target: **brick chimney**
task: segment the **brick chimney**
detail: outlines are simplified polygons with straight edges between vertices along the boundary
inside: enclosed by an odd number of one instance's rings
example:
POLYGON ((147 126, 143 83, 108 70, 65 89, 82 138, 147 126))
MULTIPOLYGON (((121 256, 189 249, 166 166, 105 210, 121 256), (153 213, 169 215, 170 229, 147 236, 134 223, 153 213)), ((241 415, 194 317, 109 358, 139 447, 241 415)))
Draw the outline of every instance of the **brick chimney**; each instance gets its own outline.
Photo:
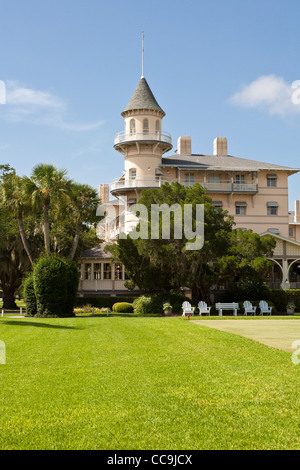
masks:
POLYGON ((110 199, 109 184, 100 184, 99 190, 99 194, 100 200, 102 204, 108 202, 109 202, 110 199))
POLYGON ((214 140, 213 147, 213 154, 219 156, 221 156, 228 155, 227 144, 227 138, 223 137, 218 137, 214 140))
POLYGON ((180 136, 178 139, 177 144, 177 148, 178 154, 185 155, 183 154, 191 155, 192 151, 191 150, 191 137, 187 136, 180 136))

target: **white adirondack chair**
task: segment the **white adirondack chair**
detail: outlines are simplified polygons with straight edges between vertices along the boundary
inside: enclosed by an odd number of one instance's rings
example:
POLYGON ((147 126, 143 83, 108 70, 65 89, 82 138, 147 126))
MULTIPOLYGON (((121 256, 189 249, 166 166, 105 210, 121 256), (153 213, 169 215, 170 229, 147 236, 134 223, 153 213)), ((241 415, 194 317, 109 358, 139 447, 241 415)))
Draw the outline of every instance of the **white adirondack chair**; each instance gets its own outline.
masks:
POLYGON ((260 301, 259 305, 260 311, 260 315, 263 315, 265 313, 271 315, 272 310, 272 306, 269 307, 266 301, 260 301))
POLYGON ((206 313, 207 315, 211 315, 210 314, 211 307, 208 307, 206 303, 204 301, 200 301, 198 304, 199 312, 199 316, 203 315, 202 314, 202 313, 206 313))
POLYGON ((244 314, 246 317, 248 313, 255 315, 256 315, 256 311, 257 307, 253 306, 250 301, 244 301, 243 305, 244 309, 244 314))
POLYGON ((186 316, 187 314, 194 315, 194 307, 192 307, 190 303, 186 301, 184 302, 183 302, 182 306, 183 312, 182 316, 186 316))

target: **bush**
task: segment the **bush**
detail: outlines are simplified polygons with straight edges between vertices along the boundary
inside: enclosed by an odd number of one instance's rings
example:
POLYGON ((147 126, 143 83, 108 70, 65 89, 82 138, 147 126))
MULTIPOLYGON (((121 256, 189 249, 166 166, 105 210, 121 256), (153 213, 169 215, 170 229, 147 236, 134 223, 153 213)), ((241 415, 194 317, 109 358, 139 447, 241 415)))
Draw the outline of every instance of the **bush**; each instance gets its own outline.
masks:
POLYGON ((118 302, 113 305, 112 308, 113 311, 119 313, 133 313, 133 305, 132 303, 122 302, 118 302))
POLYGON ((75 306, 77 307, 81 307, 87 304, 89 304, 92 306, 99 308, 107 308, 112 309, 112 308, 115 303, 122 302, 133 303, 135 297, 126 297, 116 296, 112 297, 111 295, 110 297, 104 296, 99 297, 77 297, 75 300, 75 306))
POLYGON ((173 293, 167 294, 157 293, 159 294, 145 295, 140 297, 134 300, 133 305, 134 313, 143 314, 163 314, 163 304, 167 302, 171 304, 172 306, 173 313, 182 313, 181 306, 184 301, 190 301, 190 299, 181 294, 173 293))
POLYGON ((33 273, 31 273, 25 280, 23 284, 23 292, 24 298, 26 305, 26 314, 32 316, 36 315, 37 313, 37 305, 35 293, 34 288, 33 273))
POLYGON ((75 264, 64 260, 56 255, 41 258, 36 264, 33 272, 34 288, 37 304, 37 316, 46 316, 67 317, 74 316, 73 307, 74 307, 78 286, 78 272, 75 272, 75 264))

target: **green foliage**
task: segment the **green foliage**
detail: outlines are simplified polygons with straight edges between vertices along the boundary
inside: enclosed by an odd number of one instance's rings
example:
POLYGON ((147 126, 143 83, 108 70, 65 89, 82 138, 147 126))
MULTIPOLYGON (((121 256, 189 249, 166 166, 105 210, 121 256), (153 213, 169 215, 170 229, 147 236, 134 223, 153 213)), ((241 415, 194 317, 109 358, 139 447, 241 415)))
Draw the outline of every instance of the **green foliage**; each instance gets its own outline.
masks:
POLYGON ((132 304, 135 298, 136 297, 124 297, 120 296, 108 297, 101 296, 97 297, 77 297, 75 300, 75 307, 80 307, 84 306, 88 304, 93 307, 102 308, 107 308, 112 309, 112 308, 114 304, 119 302, 124 303, 124 302, 132 304))
POLYGON ((295 306, 295 310, 296 312, 300 312, 300 289, 290 289, 286 290, 278 289, 273 289, 275 290, 270 290, 270 296, 267 298, 270 299, 274 304, 278 312, 286 313, 286 307, 289 302, 294 302, 295 306))
POLYGON ((122 302, 118 302, 113 305, 112 308, 113 311, 119 313, 133 313, 133 305, 132 303, 122 302))
POLYGON ((143 314, 163 314, 163 305, 166 303, 170 303, 172 306, 173 313, 178 314, 182 312, 181 308, 183 301, 190 301, 190 299, 181 294, 172 293, 168 294, 157 293, 152 295, 145 295, 138 298, 133 301, 134 313, 143 314))
POLYGON ((52 255, 49 257, 44 257, 39 260, 35 266, 33 273, 34 287, 37 303, 37 316, 52 316, 63 317, 74 316, 73 309, 76 297, 78 284, 78 273, 75 272, 75 264, 66 261, 56 255, 52 255))
POLYGON ((32 273, 24 280, 22 288, 23 287, 24 298, 26 305, 26 309, 27 315, 32 316, 36 315, 37 313, 37 305, 35 293, 34 288, 33 274, 32 273))

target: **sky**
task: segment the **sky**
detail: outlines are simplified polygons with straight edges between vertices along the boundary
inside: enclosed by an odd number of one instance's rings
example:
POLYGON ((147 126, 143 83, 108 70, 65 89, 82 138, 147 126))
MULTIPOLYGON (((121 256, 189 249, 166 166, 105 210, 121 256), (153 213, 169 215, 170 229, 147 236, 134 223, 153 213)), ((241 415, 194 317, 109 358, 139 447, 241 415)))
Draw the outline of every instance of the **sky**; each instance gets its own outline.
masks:
MULTIPOLYGON (((34 166, 40 163, 49 163, 68 170, 68 176, 76 181, 98 188, 100 183, 110 183, 122 174, 124 164, 122 155, 113 149, 114 136, 125 128, 121 113, 128 103, 140 79, 142 71, 142 30, 145 38, 144 70, 145 76, 159 104, 166 113, 162 129, 172 135, 174 150, 180 135, 191 135, 193 154, 213 154, 213 140, 217 137, 227 137, 229 155, 296 168, 300 168, 300 77, 299 56, 300 30, 299 26, 300 0, 148 0, 109 0, 0 0, 0 164, 9 163, 21 175, 30 175, 34 166)), ((293 211, 295 199, 300 199, 300 173, 289 177, 289 208, 293 211)))

